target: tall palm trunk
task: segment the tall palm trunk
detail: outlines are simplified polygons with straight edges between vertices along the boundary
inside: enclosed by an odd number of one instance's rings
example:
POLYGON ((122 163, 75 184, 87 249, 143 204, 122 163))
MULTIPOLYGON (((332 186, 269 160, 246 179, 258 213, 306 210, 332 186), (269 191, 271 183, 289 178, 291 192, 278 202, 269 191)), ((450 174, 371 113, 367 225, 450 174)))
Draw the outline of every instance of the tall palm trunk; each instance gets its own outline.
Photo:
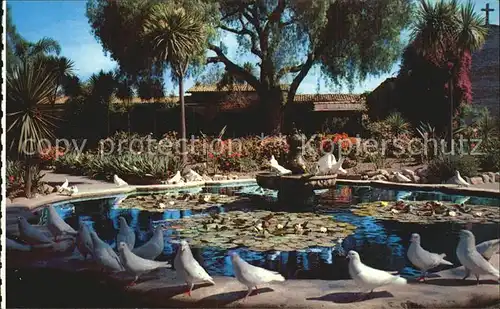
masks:
POLYGON ((183 84, 183 78, 184 74, 181 69, 181 71, 179 75, 179 96, 181 111, 181 152, 183 164, 185 165, 187 164, 186 139, 186 127, 185 108, 183 84))
POLYGON ((25 195, 27 198, 31 198, 32 188, 32 161, 31 156, 26 156, 25 158, 25 162, 24 169, 25 167, 24 180, 25 184, 24 191, 25 195))

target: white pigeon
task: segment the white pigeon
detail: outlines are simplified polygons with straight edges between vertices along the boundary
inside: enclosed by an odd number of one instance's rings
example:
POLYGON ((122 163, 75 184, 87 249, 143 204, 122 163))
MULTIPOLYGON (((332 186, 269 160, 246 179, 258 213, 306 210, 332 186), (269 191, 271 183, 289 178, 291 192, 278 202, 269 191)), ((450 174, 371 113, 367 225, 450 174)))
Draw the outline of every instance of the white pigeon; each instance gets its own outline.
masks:
POLYGON ((124 217, 119 217, 119 230, 117 236, 117 247, 120 242, 125 242, 129 248, 134 248, 135 244, 135 235, 134 231, 127 223, 127 222, 124 217))
POLYGON ((147 259, 142 258, 138 256, 131 252, 126 243, 122 242, 118 245, 120 256, 120 260, 126 271, 135 276, 134 281, 129 285, 134 285, 135 283, 142 274, 147 273, 154 270, 158 268, 168 267, 171 265, 167 262, 154 261, 147 259))
POLYGON ((254 287, 257 289, 257 285, 259 285, 275 281, 282 282, 286 279, 280 274, 276 272, 270 271, 266 269, 252 265, 243 260, 236 252, 231 252, 231 257, 234 273, 237 280, 248 288, 248 292, 245 297, 245 301, 252 292, 254 287))
POLYGON ((180 247, 178 250, 174 260, 174 268, 180 279, 185 281, 189 288, 189 290, 185 293, 191 296, 191 292, 194 286, 194 282, 199 281, 207 281, 214 285, 215 283, 212 278, 198 262, 193 256, 188 243, 184 239, 180 243, 180 247))
POLYGON ((316 175, 320 176, 321 175, 325 175, 334 174, 338 173, 347 174, 347 171, 342 168, 342 165, 344 161, 344 159, 339 160, 339 162, 337 162, 335 156, 331 153, 327 153, 319 159, 317 163, 317 165, 318 171, 316 175))
POLYGON ((411 235, 411 243, 407 252, 408 258, 412 264, 422 271, 422 274, 420 278, 424 280, 428 270, 432 269, 440 265, 453 265, 452 263, 444 259, 445 254, 438 254, 430 252, 422 248, 421 243, 421 238, 419 234, 415 233, 411 235))
POLYGON ((457 256, 459 260, 466 270, 466 276, 462 279, 466 279, 471 273, 475 276, 477 280, 477 284, 479 284, 480 275, 491 275, 500 280, 500 274, 498 269, 497 269, 491 264, 480 254, 476 248, 475 242, 475 238, 472 232, 468 230, 460 230, 460 239, 456 251, 457 256))
POLYGON ((189 170, 184 177, 185 181, 188 182, 192 182, 203 181, 203 177, 193 170, 191 169, 189 169, 189 170))
POLYGON ((58 193, 62 193, 63 192, 68 188, 69 184, 69 182, 67 178, 66 178, 64 183, 59 187, 58 192, 58 193))
POLYGON ((70 235, 74 237, 77 235, 77 231, 76 231, 68 224, 61 218, 53 206, 49 204, 48 209, 48 216, 46 225, 50 232, 54 235, 57 241, 58 236, 70 235))
POLYGON ((405 183, 411 182, 411 180, 407 177, 403 175, 399 172, 395 172, 395 175, 398 182, 405 183))
POLYGON ((93 250, 92 255, 95 261, 101 265, 103 269, 107 269, 113 272, 117 272, 124 271, 124 268, 118 256, 109 245, 100 239, 96 233, 93 231, 89 234, 91 235, 93 250))
POLYGON ((277 171, 280 175, 291 174, 292 172, 291 170, 287 169, 279 164, 277 160, 275 158, 273 154, 269 162, 269 166, 270 166, 272 170, 277 171))
POLYGON ((128 183, 126 182, 117 175, 115 174, 113 178, 114 184, 118 186, 118 187, 127 186, 128 186, 128 183))
POLYGON ((76 245, 81 255, 85 258, 86 260, 88 255, 92 255, 93 250, 93 246, 92 239, 90 235, 90 232, 86 224, 82 223, 81 223, 77 234, 76 241, 76 245))
POLYGON ((321 157, 316 163, 317 171, 316 175, 320 176, 323 175, 327 175, 329 172, 333 163, 334 158, 333 154, 329 153, 327 153, 321 157))
POLYGON ((455 171, 455 176, 451 177, 447 182, 447 184, 453 184, 461 186, 470 186, 470 184, 462 178, 458 170, 455 171))
POLYGON ((163 252, 164 248, 164 243, 163 230, 161 227, 157 227, 154 232, 153 236, 149 239, 150 240, 143 245, 132 250, 133 253, 138 256, 147 259, 154 260, 163 252))
MULTIPOLYGON (((486 241, 481 243, 476 246, 476 250, 488 261, 490 260, 492 256, 496 253, 500 253, 500 239, 494 239, 492 240, 486 241)), ((470 272, 466 267, 466 273, 463 279, 465 279, 469 277, 470 276, 470 272)))
POLYGON ((481 243, 476 246, 477 251, 487 260, 489 261, 494 254, 496 253, 500 253, 500 239, 494 239, 492 240, 486 241, 481 243))
POLYGON ((342 168, 342 165, 345 160, 345 158, 340 158, 338 162, 334 163, 330 170, 330 174, 339 174, 337 173, 347 174, 347 171, 342 168))
POLYGON ((181 173, 180 171, 177 171, 175 175, 171 178, 167 180, 167 184, 177 184, 183 182, 182 178, 181 173))
POLYGON ((20 243, 16 241, 9 238, 6 238, 6 246, 7 250, 28 252, 32 250, 32 247, 29 245, 20 243))
POLYGON ((359 287, 362 293, 370 292, 368 296, 372 293, 374 289, 380 287, 388 285, 404 285, 407 283, 406 279, 399 276, 394 276, 388 272, 376 269, 370 267, 365 265, 361 262, 359 254, 355 251, 350 250, 348 253, 347 257, 349 260, 349 273, 351 277, 359 287))
POLYGON ((33 245, 44 244, 48 244, 55 245, 54 241, 48 236, 45 233, 29 224, 25 217, 19 216, 18 219, 18 224, 20 239, 28 244, 33 245))

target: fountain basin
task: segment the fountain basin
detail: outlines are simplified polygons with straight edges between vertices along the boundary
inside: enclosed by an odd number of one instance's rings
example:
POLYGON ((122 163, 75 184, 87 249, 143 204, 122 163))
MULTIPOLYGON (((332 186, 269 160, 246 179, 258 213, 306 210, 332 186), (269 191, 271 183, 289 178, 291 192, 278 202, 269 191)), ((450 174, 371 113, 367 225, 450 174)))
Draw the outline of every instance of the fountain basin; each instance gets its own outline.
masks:
POLYGON ((256 175, 256 180, 259 186, 267 189, 278 190, 278 202, 287 208, 294 207, 311 206, 314 202, 314 190, 326 189, 335 187, 337 178, 337 175, 315 176, 310 174, 294 175, 279 175, 272 173, 261 173, 256 175))

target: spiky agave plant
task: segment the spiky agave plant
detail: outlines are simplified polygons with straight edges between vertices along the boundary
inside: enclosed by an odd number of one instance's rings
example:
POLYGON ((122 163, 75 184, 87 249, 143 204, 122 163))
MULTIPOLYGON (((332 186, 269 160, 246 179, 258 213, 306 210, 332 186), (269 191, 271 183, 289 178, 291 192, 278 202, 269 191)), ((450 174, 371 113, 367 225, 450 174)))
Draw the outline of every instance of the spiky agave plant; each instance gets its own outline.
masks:
POLYGON ((31 197, 32 183, 32 168, 33 162, 32 158, 38 153, 43 142, 52 139, 55 126, 53 122, 54 117, 43 111, 39 106, 50 103, 51 95, 55 86, 57 77, 54 72, 46 69, 43 63, 33 63, 25 60, 21 65, 12 69, 7 76, 7 107, 8 137, 11 150, 17 147, 17 154, 24 159, 26 171, 25 176, 25 193, 27 197, 31 197))

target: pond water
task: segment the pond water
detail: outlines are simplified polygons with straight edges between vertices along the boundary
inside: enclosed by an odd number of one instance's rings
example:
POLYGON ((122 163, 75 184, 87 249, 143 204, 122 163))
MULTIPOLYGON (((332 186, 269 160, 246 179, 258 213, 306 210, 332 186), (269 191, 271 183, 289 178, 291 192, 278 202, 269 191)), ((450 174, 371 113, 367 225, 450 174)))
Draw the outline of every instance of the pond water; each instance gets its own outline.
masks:
MULTIPOLYGON (((458 240, 458 231, 464 227, 461 223, 440 223, 429 225, 378 220, 371 217, 360 217, 352 214, 346 209, 337 207, 352 205, 357 203, 381 200, 436 200, 478 205, 499 206, 498 199, 446 195, 438 192, 398 191, 365 187, 339 185, 334 189, 317 193, 323 193, 317 203, 327 203, 332 209, 326 212, 338 220, 354 224, 357 228, 355 233, 345 238, 338 246, 331 248, 314 247, 303 250, 285 252, 281 251, 258 252, 242 248, 234 249, 246 260, 255 265, 280 272, 287 278, 308 279, 325 279, 330 280, 349 279, 346 260, 344 254, 349 250, 357 250, 365 264, 381 269, 398 271, 404 276, 412 276, 418 274, 406 258, 406 253, 410 234, 415 232, 421 234, 423 246, 430 251, 446 254, 448 260, 458 266, 455 250, 458 240)), ((84 222, 112 247, 116 246, 115 237, 119 226, 118 217, 123 215, 136 233, 136 246, 143 244, 152 236, 153 228, 160 224, 168 227, 164 230, 165 248, 163 254, 157 259, 173 261, 177 246, 172 240, 179 240, 179 233, 173 228, 168 228, 169 220, 204 215, 210 212, 226 212, 223 206, 218 205, 202 211, 186 210, 168 210, 161 212, 155 212, 118 208, 117 203, 126 197, 121 195, 109 198, 54 204, 62 217, 76 229, 80 222, 84 222)), ((202 248, 193 248, 193 253, 211 275, 233 276, 232 266, 226 250, 207 246, 202 248)), ((277 193, 263 190, 254 184, 236 187, 220 187, 204 188, 203 191, 212 193, 252 195, 267 195, 270 200, 275 199, 277 193)), ((500 237, 497 224, 475 224, 472 229, 478 242, 500 237)), ((266 204, 265 200, 253 202, 266 204)), ((190 189, 191 193, 201 189, 190 189)), ((261 209, 266 205, 258 205, 261 209)))

